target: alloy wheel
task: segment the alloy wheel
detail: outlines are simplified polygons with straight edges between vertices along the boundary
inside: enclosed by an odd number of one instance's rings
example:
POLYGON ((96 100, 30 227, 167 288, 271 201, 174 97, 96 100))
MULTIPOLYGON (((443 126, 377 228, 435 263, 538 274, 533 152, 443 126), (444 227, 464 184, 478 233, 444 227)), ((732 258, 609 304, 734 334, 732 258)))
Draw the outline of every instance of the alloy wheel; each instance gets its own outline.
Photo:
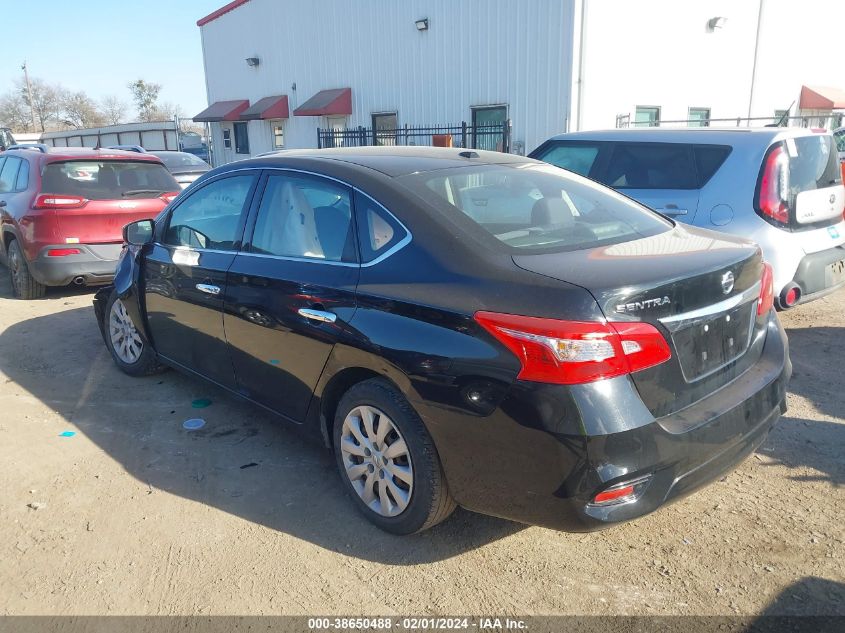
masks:
POLYGON ((9 252, 9 268, 12 285, 16 295, 20 287, 20 281, 19 279, 21 262, 16 249, 9 252))
POLYGON ((400 514, 408 507, 413 491, 414 475, 409 449, 398 428, 385 413, 372 406, 362 405, 356 407, 349 412, 343 422, 340 449, 345 472, 357 494, 371 510, 382 516, 394 517, 400 514))
POLYGON ((109 317, 109 336, 115 352, 120 360, 127 364, 133 364, 138 361, 143 351, 143 343, 124 305, 120 299, 116 299, 112 304, 109 317))

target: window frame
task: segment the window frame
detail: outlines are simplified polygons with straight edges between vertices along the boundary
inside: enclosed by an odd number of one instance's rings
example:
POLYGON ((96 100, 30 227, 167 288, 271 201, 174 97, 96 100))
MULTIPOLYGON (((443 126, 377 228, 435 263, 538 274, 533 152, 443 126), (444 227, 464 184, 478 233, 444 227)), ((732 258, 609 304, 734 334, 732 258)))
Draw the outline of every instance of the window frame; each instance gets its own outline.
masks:
POLYGON ((687 127, 710 127, 711 108, 707 107, 688 107, 688 116, 687 127), (702 119, 693 119, 693 112, 705 113, 705 117, 702 119), (692 125, 693 121, 697 121, 698 125, 692 125))
POLYGON ((271 145, 273 150, 280 150, 285 148, 285 119, 269 119, 271 145), (280 146, 276 141, 278 137, 276 133, 276 128, 281 129, 281 136, 282 142, 280 146))
POLYGON ((16 178, 14 192, 22 192, 28 190, 32 169, 27 159, 21 158, 21 164, 18 169, 18 173, 16 178), (26 181, 20 187, 19 182, 24 171, 26 171, 26 181))
POLYGON ((634 120, 631 126, 634 127, 644 127, 648 128, 653 127, 660 127, 660 124, 662 116, 662 110, 661 106, 647 105, 635 105, 634 120), (637 114, 642 110, 644 111, 649 110, 654 110, 656 114, 653 124, 637 121, 637 114))
POLYGON ((168 209, 166 215, 155 221, 155 245, 168 249, 185 249, 198 252, 215 252, 236 254, 241 252, 244 240, 245 230, 256 196, 255 194, 262 177, 262 172, 258 169, 240 169, 224 173, 206 181, 200 186, 192 189, 190 194, 176 203, 173 207, 168 209), (229 178, 246 175, 254 178, 242 206, 238 224, 234 238, 232 249, 212 249, 183 245, 168 244, 164 241, 169 229, 173 214, 184 204, 200 191, 213 184, 229 178))

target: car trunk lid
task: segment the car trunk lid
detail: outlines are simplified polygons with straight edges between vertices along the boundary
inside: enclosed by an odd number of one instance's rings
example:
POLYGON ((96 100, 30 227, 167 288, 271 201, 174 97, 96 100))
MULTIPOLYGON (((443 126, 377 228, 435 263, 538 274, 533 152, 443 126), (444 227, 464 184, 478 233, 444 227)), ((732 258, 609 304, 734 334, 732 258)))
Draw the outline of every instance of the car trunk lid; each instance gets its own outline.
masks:
POLYGON ((669 414, 709 394, 728 383, 752 363, 761 350, 755 347, 755 337, 764 326, 764 318, 758 318, 756 306, 759 295, 762 264, 759 248, 749 242, 722 236, 713 232, 679 227, 655 236, 594 249, 551 254, 514 256, 515 265, 530 271, 581 286, 592 293, 609 321, 640 321, 652 324, 662 332, 674 355, 667 363, 631 374, 648 408, 657 416, 669 414))

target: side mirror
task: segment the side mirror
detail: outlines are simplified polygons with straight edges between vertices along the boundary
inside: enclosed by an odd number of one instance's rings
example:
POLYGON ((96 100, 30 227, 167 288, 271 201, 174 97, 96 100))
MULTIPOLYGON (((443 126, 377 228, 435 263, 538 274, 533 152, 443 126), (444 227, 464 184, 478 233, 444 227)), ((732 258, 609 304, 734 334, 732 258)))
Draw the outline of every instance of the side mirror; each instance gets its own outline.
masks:
POLYGON ((125 243, 130 245, 141 246, 152 242, 154 237, 154 220, 147 219, 138 221, 125 225, 123 229, 123 239, 125 243))

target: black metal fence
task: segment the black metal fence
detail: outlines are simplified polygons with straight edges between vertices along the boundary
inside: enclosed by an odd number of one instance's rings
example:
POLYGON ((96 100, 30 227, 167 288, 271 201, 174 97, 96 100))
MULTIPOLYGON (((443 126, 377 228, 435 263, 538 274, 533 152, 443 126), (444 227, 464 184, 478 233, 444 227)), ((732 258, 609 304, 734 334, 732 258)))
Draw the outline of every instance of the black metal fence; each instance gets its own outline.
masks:
POLYGON ((397 128, 370 128, 361 126, 354 128, 333 129, 317 128, 318 148, 373 146, 434 146, 489 150, 509 153, 511 149, 511 123, 509 119, 500 124, 473 125, 463 122, 458 125, 427 125, 415 126, 407 125, 397 128))

